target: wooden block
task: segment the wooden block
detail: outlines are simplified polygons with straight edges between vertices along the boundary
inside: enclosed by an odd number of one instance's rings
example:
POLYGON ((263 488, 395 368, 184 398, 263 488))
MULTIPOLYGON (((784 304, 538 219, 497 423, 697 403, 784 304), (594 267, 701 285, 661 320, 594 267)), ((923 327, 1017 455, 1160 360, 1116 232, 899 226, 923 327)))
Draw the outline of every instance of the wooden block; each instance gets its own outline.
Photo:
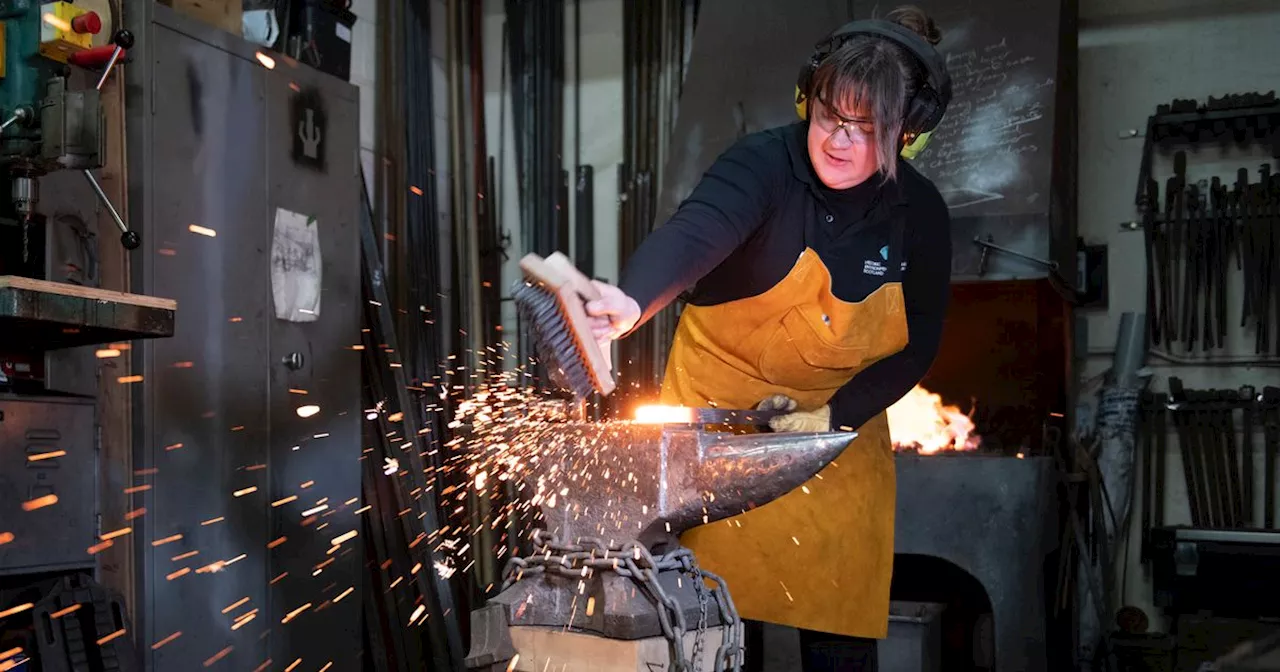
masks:
POLYGON ((242 35, 242 0, 158 0, 163 4, 199 20, 238 36, 242 35))
MULTIPOLYGON (((514 672, 545 672, 551 670, 558 672, 649 672, 672 669, 668 642, 663 636, 636 640, 618 640, 557 628, 515 626, 510 628, 510 635, 518 656, 513 665, 505 668, 514 672)), ((723 640, 724 628, 711 627, 703 634, 701 652, 695 672, 715 672, 717 668, 715 655, 723 640)), ((686 632, 683 639, 685 654, 691 660, 696 640, 696 632, 686 632)), ((742 641, 742 629, 738 625, 738 642, 742 641)))
POLYGON ((0 290, 15 289, 94 300, 104 303, 114 303, 176 311, 177 304, 175 300, 143 295, 132 294, 77 285, 40 280, 18 276, 0 276, 0 290))

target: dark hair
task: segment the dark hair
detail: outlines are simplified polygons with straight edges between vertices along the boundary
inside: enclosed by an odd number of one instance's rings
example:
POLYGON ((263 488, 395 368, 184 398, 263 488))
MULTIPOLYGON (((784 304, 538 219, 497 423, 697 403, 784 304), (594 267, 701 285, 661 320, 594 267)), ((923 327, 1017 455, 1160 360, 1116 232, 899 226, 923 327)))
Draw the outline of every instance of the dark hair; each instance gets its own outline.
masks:
MULTIPOLYGON (((814 72, 811 89, 806 98, 837 109, 843 104, 866 110, 874 121, 878 164, 890 180, 896 177, 897 158, 903 136, 903 121, 906 113, 905 104, 925 83, 925 74, 922 66, 908 50, 891 40, 872 35, 856 35, 843 43, 821 62, 814 72)), ((917 7, 908 5, 894 9, 884 18, 918 34, 931 44, 936 45, 941 39, 941 33, 930 17, 917 7)))

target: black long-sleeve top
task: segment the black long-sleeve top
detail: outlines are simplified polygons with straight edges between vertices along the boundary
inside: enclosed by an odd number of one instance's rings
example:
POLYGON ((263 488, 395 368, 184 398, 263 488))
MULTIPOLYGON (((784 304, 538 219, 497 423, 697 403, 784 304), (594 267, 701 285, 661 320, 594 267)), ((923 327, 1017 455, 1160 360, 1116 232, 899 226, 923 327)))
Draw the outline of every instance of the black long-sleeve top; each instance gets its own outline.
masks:
POLYGON ((692 305, 714 305, 761 294, 785 278, 806 246, 813 249, 831 273, 833 294, 842 301, 859 302, 887 282, 902 282, 910 341, 904 350, 871 364, 835 394, 830 401, 832 426, 857 428, 902 397, 925 375, 937 353, 949 292, 951 249, 950 222, 947 207, 934 185, 903 160, 898 160, 896 180, 888 181, 878 174, 858 186, 838 191, 825 187, 812 169, 806 147, 807 126, 803 122, 750 134, 735 143, 718 158, 674 215, 648 237, 626 264, 619 287, 641 305, 641 325, 684 292, 692 305), (897 269, 890 268, 889 259, 902 260, 897 269))

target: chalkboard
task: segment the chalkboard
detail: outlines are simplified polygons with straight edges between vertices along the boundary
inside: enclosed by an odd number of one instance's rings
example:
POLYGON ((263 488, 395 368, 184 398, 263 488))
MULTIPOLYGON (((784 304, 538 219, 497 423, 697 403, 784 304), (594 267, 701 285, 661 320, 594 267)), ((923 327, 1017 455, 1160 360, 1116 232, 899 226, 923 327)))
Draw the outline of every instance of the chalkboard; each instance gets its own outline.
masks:
POLYGON ((799 69, 812 53, 813 45, 837 27, 851 20, 849 0, 749 0, 701 0, 690 60, 685 75, 676 123, 670 141, 669 160, 664 168, 654 227, 662 225, 676 210, 719 155, 743 135, 796 122, 794 90, 799 69))
MULTIPOLYGON (((953 83, 953 101, 926 150, 912 163, 934 182, 948 203, 954 217, 1048 214, 1053 166, 1061 0, 921 0, 915 4, 930 13, 944 36, 937 48, 945 55, 953 83)), ((858 1, 855 12, 858 19, 885 14, 893 5, 858 1)))
MULTIPOLYGON (((1041 266, 1009 254, 986 254, 972 239, 988 240, 1030 256, 1054 259, 1069 278, 1075 262, 1074 195, 1060 190, 1069 188, 1074 174, 1073 154, 1059 146, 1069 136, 1055 137, 1055 129, 1070 121, 1075 107, 1055 110, 1055 97, 1072 89, 1058 80, 1060 46, 1070 52, 1076 38, 1060 38, 1064 0, 913 0, 933 17, 944 35, 938 47, 948 59, 955 93, 950 110, 928 147, 913 163, 936 184, 951 208, 954 278, 1000 279, 1042 277, 1047 271, 1041 266)), ((801 4, 785 0, 703 0, 662 180, 654 226, 661 226, 691 191, 717 156, 742 135, 795 121, 793 94, 796 74, 816 41, 852 18, 883 16, 900 2, 879 4, 858 0, 807 0, 801 4)), ((1074 63, 1069 52, 1062 59, 1074 63)))

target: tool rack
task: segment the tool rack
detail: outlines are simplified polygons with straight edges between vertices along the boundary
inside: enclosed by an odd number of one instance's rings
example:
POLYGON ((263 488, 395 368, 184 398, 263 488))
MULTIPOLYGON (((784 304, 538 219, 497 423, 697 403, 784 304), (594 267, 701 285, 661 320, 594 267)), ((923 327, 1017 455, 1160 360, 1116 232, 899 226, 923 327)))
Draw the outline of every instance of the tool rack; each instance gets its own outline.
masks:
MULTIPOLYGON (((1181 469, 1186 488, 1189 519, 1192 527, 1222 529, 1276 529, 1276 455, 1280 447, 1280 387, 1264 387, 1260 392, 1250 385, 1237 390, 1186 390, 1178 377, 1169 378, 1169 394, 1148 392, 1143 395, 1139 428, 1142 474, 1142 520, 1145 550, 1150 530, 1168 525, 1162 494, 1166 488, 1165 478, 1170 477, 1168 456, 1171 432, 1183 457, 1181 469), (1255 464, 1255 447, 1262 447, 1262 465, 1255 464), (1261 479, 1262 497, 1256 495, 1255 486, 1261 479)), ((1146 549, 1142 558, 1150 560, 1146 549)))
POLYGON ((1177 641, 1194 642, 1174 654, 1182 665, 1182 656, 1196 657, 1204 633, 1280 616, 1273 597, 1280 589, 1280 531, 1276 523, 1276 456, 1280 446, 1280 387, 1243 387, 1237 390, 1187 390, 1176 376, 1169 378, 1169 394, 1147 392, 1143 396, 1139 420, 1138 443, 1141 486, 1141 560, 1153 583, 1155 605, 1171 617, 1173 635, 1177 641), (1167 512, 1163 499, 1167 478, 1179 479, 1178 470, 1187 490, 1186 524, 1169 524, 1180 512, 1167 512), (1182 467, 1167 459, 1171 440, 1176 442, 1182 467))
POLYGON ((1255 182, 1249 168, 1240 168, 1235 176, 1189 182, 1187 176, 1188 151, 1180 150, 1173 155, 1174 175, 1166 179, 1163 190, 1151 174, 1154 148, 1231 141, 1240 144, 1268 143, 1272 157, 1280 157, 1280 104, 1274 92, 1212 98, 1202 107, 1193 100, 1177 100, 1161 107, 1148 120, 1136 198, 1143 220, 1125 225, 1131 229, 1142 228, 1145 237, 1148 328, 1148 343, 1174 354, 1175 350, 1204 352, 1225 347, 1231 328, 1251 328, 1254 332, 1255 354, 1266 357, 1280 356, 1280 264, 1273 260, 1280 256, 1280 175, 1272 173, 1270 163, 1259 166, 1255 182), (1227 281, 1232 266, 1242 276, 1244 293, 1237 316, 1229 303, 1227 281))

